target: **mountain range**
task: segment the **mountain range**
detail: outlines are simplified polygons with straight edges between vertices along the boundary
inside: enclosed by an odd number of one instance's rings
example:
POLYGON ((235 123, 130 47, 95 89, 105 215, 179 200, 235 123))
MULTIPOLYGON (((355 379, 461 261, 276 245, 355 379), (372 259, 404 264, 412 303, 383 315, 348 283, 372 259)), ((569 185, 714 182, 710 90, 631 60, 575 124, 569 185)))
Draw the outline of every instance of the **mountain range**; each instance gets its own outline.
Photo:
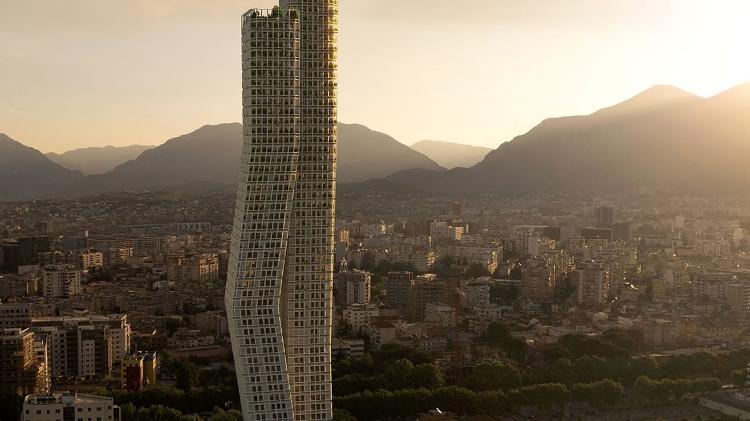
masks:
POLYGON ((545 194, 559 192, 571 192, 583 194, 614 194, 647 190, 658 193, 707 195, 749 192, 750 168, 750 82, 708 98, 699 97, 671 86, 655 86, 628 100, 588 115, 546 119, 527 133, 502 144, 472 168, 457 168, 447 171, 408 170, 362 184, 357 189, 394 189, 451 194, 493 193, 507 195, 545 194))
POLYGON ((111 146, 82 148, 69 151, 60 154, 52 152, 45 154, 50 160, 66 168, 79 171, 85 175, 99 174, 110 171, 119 165, 136 158, 144 151, 153 148, 153 146, 141 145, 131 145, 121 147, 111 146))
MULTIPOLYGON (((104 173, 85 176, 80 172, 109 165, 114 161, 96 162, 100 158, 112 158, 111 148, 96 148, 51 156, 62 163, 61 157, 75 157, 65 164, 83 171, 69 171, 37 151, 26 147, 6 136, 6 142, 12 142, 16 149, 0 149, 0 174, 4 174, 4 190, 0 191, 0 200, 11 200, 53 196, 76 197, 106 192, 129 190, 149 190, 191 186, 203 189, 232 184, 238 180, 242 139, 242 126, 238 122, 204 126, 193 132, 168 140, 164 144, 144 150, 133 159, 128 160, 104 173), (46 174, 50 174, 56 179, 47 181, 46 174)), ((343 183, 359 182, 386 176, 395 172, 416 168, 442 170, 440 166, 429 158, 388 136, 356 124, 339 124, 338 163, 338 182, 343 183)), ((125 152, 116 149, 122 159, 125 152)), ((129 147, 127 153, 136 154, 129 147)))
MULTIPOLYGON (((465 157, 462 146, 419 142, 415 147, 428 153, 421 153, 386 135, 355 124, 339 124, 338 181, 346 191, 384 190, 468 195, 480 193, 519 195, 567 192, 581 194, 613 194, 648 190, 659 193, 701 195, 747 193, 750 176, 750 82, 709 98, 700 97, 671 86, 655 86, 628 100, 587 115, 546 119, 526 133, 500 145, 475 165, 446 170, 436 160, 449 167, 457 164, 446 160, 446 154, 465 157)), ((120 190, 146 190, 183 187, 192 184, 208 186, 234 184, 238 178, 243 127, 237 122, 204 127, 150 149, 104 173, 85 176, 80 171, 64 168, 33 148, 27 147, 5 135, 0 135, 0 201, 56 196, 74 197, 120 190)), ((70 166, 88 171, 93 167, 80 164, 70 166)))
POLYGON ((426 155, 443 167, 450 169, 458 167, 470 167, 481 161, 493 149, 483 147, 443 141, 427 140, 423 140, 411 145, 411 148, 426 155))
POLYGON ((38 150, 28 147, 12 139, 6 135, 0 132, 0 199, 9 200, 23 200, 49 196, 73 181, 84 176, 80 172, 65 168, 51 161, 38 150))

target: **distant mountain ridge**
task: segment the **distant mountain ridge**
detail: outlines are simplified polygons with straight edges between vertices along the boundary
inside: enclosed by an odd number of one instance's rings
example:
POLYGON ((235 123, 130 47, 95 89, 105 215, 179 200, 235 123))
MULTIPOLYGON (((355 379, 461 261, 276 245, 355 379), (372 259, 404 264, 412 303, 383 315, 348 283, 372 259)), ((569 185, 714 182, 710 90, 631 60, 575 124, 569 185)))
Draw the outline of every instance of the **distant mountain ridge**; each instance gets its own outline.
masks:
POLYGON ((481 161, 493 149, 484 147, 450 142, 430 140, 423 140, 411 145, 411 148, 424 154, 445 168, 450 169, 457 167, 470 167, 481 161))
MULTIPOLYGON (((63 195, 75 197, 120 190, 164 189, 183 185, 204 183, 235 184, 239 176, 242 141, 242 125, 238 123, 203 126, 194 132, 171 139, 159 146, 145 151, 135 159, 122 164, 107 173, 85 177, 75 181, 62 191, 63 195)), ((440 166, 422 154, 412 150, 389 136, 356 124, 339 124, 338 135, 337 178, 340 183, 364 181, 373 178, 384 177, 398 171, 415 168, 442 170, 440 166)))
POLYGON ((80 172, 67 169, 53 162, 38 150, 28 147, 0 132, 0 200, 25 200, 49 196, 73 181, 84 177, 80 172))
MULTIPOLYGON (((355 124, 340 124, 337 165, 338 181, 344 191, 374 190, 465 195, 484 193, 512 195, 571 193, 582 194, 615 194, 639 191, 643 188, 658 193, 696 195, 749 193, 750 167, 750 82, 708 98, 702 98, 670 86, 656 86, 618 104, 587 115, 546 119, 528 132, 502 144, 474 166, 447 170, 424 154, 407 147, 389 136, 355 124)), ((180 186, 200 186, 204 189, 234 184, 238 178, 242 143, 242 127, 238 122, 203 127, 151 149, 103 174, 86 176, 58 165, 36 150, 25 146, 5 135, 0 135, 0 200, 16 200, 57 196, 74 197, 124 190, 174 189, 180 186)))
MULTIPOLYGON (((492 193, 510 195, 543 194, 570 192, 589 194, 610 194, 637 191, 644 187, 652 191, 674 194, 729 194, 749 191, 750 167, 747 162, 750 148, 750 82, 709 98, 701 98, 671 86, 656 86, 628 100, 586 116, 575 116, 547 119, 525 134, 501 145, 474 167, 443 172, 411 170, 395 174, 382 181, 384 188, 392 189, 394 185, 421 191, 457 194, 492 193)), ((370 181, 363 188, 378 189, 378 181, 370 181)))
POLYGON ((100 174, 111 170, 123 163, 136 158, 144 151, 153 148, 153 146, 139 145, 119 146, 110 146, 100 147, 90 147, 71 150, 60 154, 54 153, 47 153, 46 156, 51 160, 67 168, 80 171, 85 175, 100 174))
POLYGON ((408 169, 422 169, 442 171, 444 168, 424 154, 401 143, 387 134, 375 131, 359 124, 344 124, 340 123, 338 127, 337 176, 337 182, 343 183, 359 182, 388 175, 408 169))

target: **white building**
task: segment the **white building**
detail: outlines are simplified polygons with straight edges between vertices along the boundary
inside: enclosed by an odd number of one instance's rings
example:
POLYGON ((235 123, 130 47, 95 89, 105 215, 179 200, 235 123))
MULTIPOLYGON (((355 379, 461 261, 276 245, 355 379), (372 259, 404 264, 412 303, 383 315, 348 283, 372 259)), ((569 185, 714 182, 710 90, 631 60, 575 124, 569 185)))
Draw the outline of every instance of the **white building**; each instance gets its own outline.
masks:
POLYGON ((37 337, 45 339, 47 346, 50 376, 54 378, 63 377, 93 377, 108 376, 113 361, 119 361, 131 351, 131 326, 126 315, 93 315, 83 317, 46 317, 32 318, 32 329, 37 337), (75 364, 72 362, 75 355, 75 364))
POLYGON ((120 408, 113 404, 113 399, 109 397, 64 392, 48 395, 29 395, 24 399, 22 417, 23 421, 61 421, 65 420, 106 421, 120 421, 120 408))
POLYGON ((242 15, 243 150, 231 241, 225 300, 241 404, 244 420, 328 420, 332 418, 331 347, 333 296, 335 183, 337 112, 337 42, 338 0, 281 0, 280 6, 271 10, 251 10, 242 15))
POLYGON ((370 301, 371 285, 371 273, 359 270, 349 270, 345 269, 336 274, 334 282, 336 297, 336 303, 340 305, 363 304, 368 304, 370 301))
POLYGON ((464 233, 464 228, 462 227, 451 226, 447 222, 443 221, 431 221, 430 224, 430 236, 435 239, 440 240, 446 240, 450 241, 455 240, 461 240, 464 233))
POLYGON ((69 265, 50 265, 43 268, 42 273, 42 291, 44 296, 48 298, 56 298, 73 296, 81 293, 81 270, 75 266, 69 265))
POLYGON ((365 344, 364 339, 346 339, 334 338, 332 344, 332 354, 344 358, 360 358, 364 356, 365 344))
POLYGON ((345 323, 350 326, 353 332, 360 333, 366 332, 369 328, 372 319, 379 315, 379 309, 377 305, 371 304, 353 304, 345 308, 343 312, 343 318, 345 323))
POLYGON ((479 333, 483 333, 491 323, 499 321, 503 319, 504 315, 513 310, 513 306, 502 306, 495 304, 487 304, 485 305, 478 305, 473 308, 474 316, 469 319, 469 328, 472 332, 479 333))

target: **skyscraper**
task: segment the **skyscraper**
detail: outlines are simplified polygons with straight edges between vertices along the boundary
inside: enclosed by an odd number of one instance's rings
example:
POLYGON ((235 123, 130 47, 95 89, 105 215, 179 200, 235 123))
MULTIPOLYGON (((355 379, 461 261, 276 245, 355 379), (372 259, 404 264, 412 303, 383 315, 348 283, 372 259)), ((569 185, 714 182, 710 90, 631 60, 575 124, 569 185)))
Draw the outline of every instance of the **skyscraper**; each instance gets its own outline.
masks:
POLYGON ((241 178, 238 185, 226 291, 226 304, 244 420, 332 420, 331 358, 332 296, 335 204, 337 52, 337 0, 281 0, 280 6, 270 10, 250 10, 242 16, 243 112, 244 137, 241 178))

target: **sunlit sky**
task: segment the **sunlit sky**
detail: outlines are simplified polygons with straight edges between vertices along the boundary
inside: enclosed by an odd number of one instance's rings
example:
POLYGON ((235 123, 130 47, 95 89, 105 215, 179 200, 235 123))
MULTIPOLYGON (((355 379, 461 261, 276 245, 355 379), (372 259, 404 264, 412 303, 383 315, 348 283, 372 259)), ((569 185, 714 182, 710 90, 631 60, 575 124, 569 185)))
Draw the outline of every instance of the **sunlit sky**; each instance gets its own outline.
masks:
MULTIPOLYGON (((340 0, 340 121, 361 123, 389 134, 407 144, 426 138, 494 147, 530 129, 545 117, 588 113, 627 98, 655 84, 671 84, 707 97, 750 79, 750 57, 748 53, 750 0, 340 0)), ((273 6, 270 0, 22 0, 0 0, 0 132, 45 152, 100 145, 155 144, 205 125, 241 119, 239 15, 248 8, 273 6)))

